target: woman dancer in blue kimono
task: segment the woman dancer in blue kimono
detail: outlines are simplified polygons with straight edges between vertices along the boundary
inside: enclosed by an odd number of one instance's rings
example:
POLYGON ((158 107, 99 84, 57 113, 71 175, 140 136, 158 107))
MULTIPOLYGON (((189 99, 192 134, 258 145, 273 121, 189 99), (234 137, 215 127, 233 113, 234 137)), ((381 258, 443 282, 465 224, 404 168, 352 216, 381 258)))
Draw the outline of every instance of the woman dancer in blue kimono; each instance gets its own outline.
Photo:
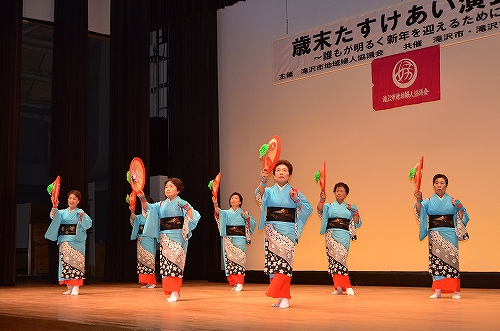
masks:
POLYGON ((344 201, 349 193, 349 188, 347 184, 340 182, 334 185, 333 191, 336 197, 336 201, 325 204, 326 198, 326 192, 320 192, 320 200, 317 206, 318 212, 322 220, 320 230, 320 234, 325 234, 326 251, 329 265, 328 270, 329 274, 332 275, 335 291, 331 294, 342 294, 344 290, 347 295, 354 295, 348 274, 348 270, 346 262, 350 245, 350 240, 356 240, 356 236, 355 229, 360 227, 362 223, 357 206, 348 204, 344 201))
POLYGON ((68 208, 62 209, 52 208, 50 214, 51 222, 45 234, 45 238, 52 241, 56 241, 59 246, 59 261, 58 274, 59 284, 67 284, 67 289, 63 294, 79 295, 79 286, 83 286, 85 275, 85 246, 87 235, 86 230, 92 226, 92 220, 83 210, 78 207, 82 198, 81 192, 72 189, 68 194, 68 208))
POLYGON ((224 259, 225 273, 228 281, 232 288, 236 292, 240 292, 243 288, 245 272, 246 258, 246 245, 251 243, 251 236, 253 233, 256 225, 256 221, 247 211, 240 209, 244 198, 237 192, 233 192, 228 200, 231 207, 227 210, 221 210, 218 206, 216 197, 212 198, 214 205, 215 217, 219 230, 220 236, 223 238, 222 247, 224 254, 224 259))
POLYGON ((420 240, 424 239, 428 235, 429 249, 429 271, 433 279, 432 288, 435 292, 429 297, 432 299, 440 298, 442 293, 453 293, 452 299, 461 299, 460 290, 459 260, 458 241, 468 239, 468 234, 465 229, 469 219, 466 210, 460 201, 448 195, 446 191, 448 184, 448 178, 443 174, 436 174, 433 178, 433 185, 435 193, 429 198, 424 200, 422 198, 422 192, 417 190, 413 193, 417 201, 414 207, 414 211, 420 227, 420 240))
POLYGON ((184 187, 181 180, 177 178, 168 178, 165 183, 164 191, 166 198, 165 200, 151 204, 147 203, 144 193, 140 192, 138 195, 141 201, 143 212, 146 216, 146 220, 144 228, 143 235, 149 237, 158 238, 160 245, 160 273, 162 276, 162 285, 165 294, 171 296, 166 300, 170 302, 175 302, 180 300, 180 292, 188 245, 188 241, 197 225, 200 218, 198 211, 194 210, 189 203, 177 196, 183 191, 184 187))
POLYGON ((259 231, 265 227, 265 261, 264 272, 270 276, 270 284, 266 292, 267 296, 279 299, 272 307, 289 308, 289 300, 291 299, 290 288, 295 251, 295 246, 298 242, 304 226, 312 211, 312 207, 304 195, 294 188, 288 182, 293 171, 292 164, 286 160, 279 160, 272 171, 276 183, 271 187, 267 187, 268 174, 265 170, 261 172, 261 183, 255 192, 257 201, 261 204, 261 215, 259 225, 259 231))
MULTIPOLYGON (((144 227, 146 218, 142 214, 136 215, 134 212, 134 206, 130 205, 129 207, 131 211, 130 222, 132 227, 131 240, 137 240, 137 265, 138 281, 142 284, 142 288, 147 288, 151 289, 156 287, 155 261, 156 259, 156 242, 155 238, 149 237, 143 235, 144 227)), ((153 199, 148 196, 146 198, 148 203, 154 203, 153 199)))

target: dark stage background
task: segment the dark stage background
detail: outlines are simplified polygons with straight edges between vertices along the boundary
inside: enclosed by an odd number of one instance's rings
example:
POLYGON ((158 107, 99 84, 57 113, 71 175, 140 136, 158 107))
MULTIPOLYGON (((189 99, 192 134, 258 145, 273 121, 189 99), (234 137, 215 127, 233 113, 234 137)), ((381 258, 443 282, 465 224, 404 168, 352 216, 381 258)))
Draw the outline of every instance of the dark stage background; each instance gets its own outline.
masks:
MULTIPOLYGON (((46 187, 58 174, 62 177, 60 208, 64 208, 66 193, 73 188, 82 191, 83 201, 89 201, 88 182, 100 183, 91 201, 95 206, 94 230, 98 229, 96 238, 104 249, 104 280, 111 282, 136 282, 136 243, 130 240, 129 211, 123 199, 131 187, 124 179, 131 159, 137 156, 144 161, 148 176, 163 175, 181 178, 186 188, 181 196, 203 215, 190 241, 185 271, 185 279, 207 279, 209 273, 220 270, 220 246, 213 217, 213 208, 207 184, 219 171, 217 51, 217 10, 238 1, 212 0, 184 1, 151 0, 147 2, 111 0, 110 36, 88 36, 88 2, 84 0, 71 1, 55 0, 54 23, 35 22, 54 31, 40 47, 53 46, 44 54, 52 57, 51 73, 30 75, 48 83, 50 99, 43 108, 30 102, 23 79, 31 76, 21 72, 21 63, 31 51, 22 47, 23 38, 33 27, 23 26, 22 1, 7 0, 0 3, 1 127, 1 176, 4 186, 0 198, 0 232, 2 246, 0 256, 0 285, 11 286, 16 283, 16 204, 28 202, 33 204, 32 210, 40 210, 48 216, 50 208, 46 187), (167 117, 150 117, 150 94, 150 31, 167 31, 169 40, 168 113, 167 117), (93 107, 98 93, 108 94, 99 98, 106 106, 93 107), (109 64, 109 77, 94 77, 109 64), (92 58, 97 47, 98 54, 110 54, 108 58, 92 58)), ((57 280, 57 246, 50 242, 50 279, 57 280)), ((88 212, 90 204, 82 204, 82 208, 88 212)), ((147 182, 145 192, 151 188, 147 182)))

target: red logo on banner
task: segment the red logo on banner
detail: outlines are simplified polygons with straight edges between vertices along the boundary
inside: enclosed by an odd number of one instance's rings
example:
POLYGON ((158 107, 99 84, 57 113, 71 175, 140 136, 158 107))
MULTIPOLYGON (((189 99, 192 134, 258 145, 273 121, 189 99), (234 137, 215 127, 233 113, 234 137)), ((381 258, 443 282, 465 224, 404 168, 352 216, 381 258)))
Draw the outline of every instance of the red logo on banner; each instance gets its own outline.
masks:
POLYGON ((439 100, 440 98, 440 47, 438 45, 430 47, 394 55, 372 61, 373 105, 374 110, 381 110, 425 102, 439 100))

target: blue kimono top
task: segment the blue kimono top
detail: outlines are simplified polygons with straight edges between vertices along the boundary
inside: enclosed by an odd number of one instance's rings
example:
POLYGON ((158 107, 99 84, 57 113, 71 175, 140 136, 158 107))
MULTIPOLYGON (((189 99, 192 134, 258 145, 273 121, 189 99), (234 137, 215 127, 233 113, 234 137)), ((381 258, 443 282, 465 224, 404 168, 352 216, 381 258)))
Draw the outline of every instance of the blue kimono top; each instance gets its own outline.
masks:
MULTIPOLYGON (((231 207, 230 209, 226 210, 219 210, 220 228, 220 236, 227 236, 226 230, 226 226, 246 226, 247 221, 242 216, 243 211, 240 207, 234 211, 231 207)), ((250 221, 250 225, 249 230, 252 235, 254 231, 256 226, 256 221, 253 217, 249 215, 250 221)))
POLYGON ((58 246, 62 242, 81 241, 85 241, 87 237, 86 230, 92 226, 92 221, 90 217, 80 208, 76 208, 70 212, 69 208, 57 210, 45 234, 45 238, 52 241, 57 241, 58 246), (70 225, 73 224, 76 226, 76 235, 59 235, 59 230, 61 225, 70 225))
POLYGON ((159 238, 160 233, 165 234, 172 240, 180 244, 186 253, 187 251, 187 241, 192 236, 192 232, 196 227, 201 216, 198 211, 194 210, 191 205, 177 196, 177 197, 172 200, 167 199, 153 204, 147 203, 148 209, 143 234, 145 236, 155 238, 159 238), (188 221, 188 229, 187 238, 184 238, 182 234, 182 229, 176 229, 160 231, 160 225, 159 223, 161 218, 172 217, 179 217, 184 217, 184 222, 188 221), (189 217, 187 211, 190 207, 192 211, 192 219, 188 220, 186 219, 189 217), (186 205, 184 209, 180 207, 186 205))
MULTIPOLYGON (((262 199, 262 208, 259 225, 259 230, 264 228, 265 223, 269 223, 280 233, 288 237, 292 242, 297 243, 306 222, 312 211, 312 207, 304 195, 299 190, 298 195, 301 200, 297 203, 292 200, 290 196, 290 192, 292 189, 291 185, 287 183, 281 189, 277 183, 271 187, 266 187, 262 199), (267 207, 296 208, 296 212, 295 223, 274 221, 266 221, 267 211, 267 207), (295 231, 295 224, 297 225, 297 238, 295 231)), ((255 194, 259 194, 259 188, 257 188, 255 194)))
MULTIPOLYGON (((321 226, 320 227, 320 234, 325 234, 327 229, 328 221, 329 218, 342 218, 352 220, 354 216, 354 212, 347 208, 348 204, 344 201, 341 205, 336 201, 324 204, 323 209, 321 226)), ((334 228, 332 232, 332 236, 344 246, 348 248, 350 241, 351 237, 348 230, 334 228)), ((362 224, 362 220, 360 216, 359 223, 353 222, 355 228, 359 228, 362 224)), ((358 208, 354 205, 351 207, 356 210, 358 208)))
MULTIPOLYGON (((452 203, 452 197, 445 193, 441 199, 437 194, 433 194, 430 198, 426 199, 421 202, 420 221, 420 230, 419 237, 422 241, 428 234, 428 215, 449 215, 453 214, 454 225, 457 226, 457 213, 459 209, 454 205, 452 203)), ((455 229, 449 228, 441 228, 437 227, 432 229, 447 235, 448 240, 458 246, 458 238, 455 233, 455 229)), ((467 211, 463 208, 464 215, 462 221, 464 225, 467 225, 469 218, 467 211)))

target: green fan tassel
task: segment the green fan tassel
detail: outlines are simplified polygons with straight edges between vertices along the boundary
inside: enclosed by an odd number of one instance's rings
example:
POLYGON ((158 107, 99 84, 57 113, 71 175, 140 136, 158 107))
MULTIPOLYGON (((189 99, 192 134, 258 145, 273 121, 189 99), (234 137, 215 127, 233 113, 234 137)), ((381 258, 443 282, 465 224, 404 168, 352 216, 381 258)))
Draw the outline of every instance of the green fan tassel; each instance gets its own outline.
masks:
POLYGON ((260 156, 258 157, 263 157, 267 152, 269 148, 269 144, 264 144, 260 147, 259 152, 260 156))
POLYGON ((415 178, 416 171, 416 167, 412 168, 409 174, 409 179, 412 180, 415 178))
POLYGON ((315 177, 314 179, 317 184, 319 181, 320 175, 320 171, 318 171, 315 173, 315 177))
POLYGON ((129 196, 127 195, 125 199, 126 203, 129 204, 130 204, 129 196))
POLYGON ((130 179, 131 179, 130 175, 130 171, 127 171, 126 175, 126 179, 128 183, 130 183, 130 179))
POLYGON ((49 194, 50 195, 54 188, 54 183, 52 183, 47 186, 47 191, 49 194))
POLYGON ((208 184, 208 187, 211 191, 212 189, 214 180, 211 180, 208 184))

